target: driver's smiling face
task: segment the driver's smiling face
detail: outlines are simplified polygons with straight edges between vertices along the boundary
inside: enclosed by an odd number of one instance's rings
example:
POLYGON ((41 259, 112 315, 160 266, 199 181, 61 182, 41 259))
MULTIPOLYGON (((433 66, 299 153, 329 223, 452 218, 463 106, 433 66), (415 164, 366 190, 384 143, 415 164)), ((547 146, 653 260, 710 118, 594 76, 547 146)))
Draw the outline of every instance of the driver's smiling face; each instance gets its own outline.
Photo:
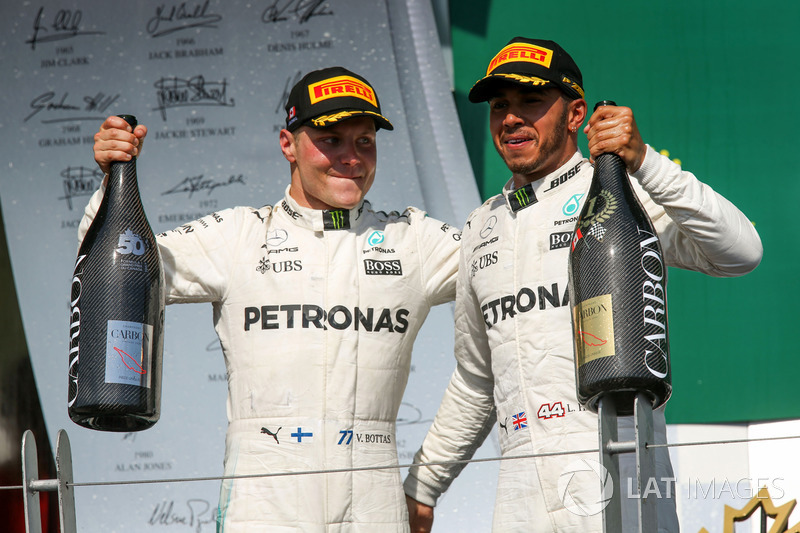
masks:
POLYGON ((375 177, 377 158, 375 121, 368 117, 356 117, 341 121, 325 128, 301 127, 293 134, 283 129, 281 136, 282 149, 287 160, 294 164, 290 194, 300 205, 317 209, 352 209, 358 205, 370 189, 375 177))
POLYGON ((530 89, 509 83, 500 85, 489 102, 490 112, 490 130, 496 150, 514 175, 518 186, 518 180, 527 183, 540 178, 554 171, 573 155, 573 149, 567 141, 569 134, 567 124, 569 113, 569 104, 558 88, 530 89))

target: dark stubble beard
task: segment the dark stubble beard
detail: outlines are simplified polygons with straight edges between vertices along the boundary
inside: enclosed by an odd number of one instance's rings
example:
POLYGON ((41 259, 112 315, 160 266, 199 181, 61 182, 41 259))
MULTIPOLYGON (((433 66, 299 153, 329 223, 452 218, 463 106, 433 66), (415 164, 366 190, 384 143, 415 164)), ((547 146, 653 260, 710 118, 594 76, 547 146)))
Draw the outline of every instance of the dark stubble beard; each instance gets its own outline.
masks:
POLYGON ((505 161, 508 168, 515 175, 530 175, 540 170, 540 166, 551 156, 562 149, 562 144, 566 138, 569 110, 568 106, 565 106, 562 113, 550 134, 543 138, 539 137, 537 141, 539 145, 539 151, 536 157, 530 160, 513 162, 505 161))

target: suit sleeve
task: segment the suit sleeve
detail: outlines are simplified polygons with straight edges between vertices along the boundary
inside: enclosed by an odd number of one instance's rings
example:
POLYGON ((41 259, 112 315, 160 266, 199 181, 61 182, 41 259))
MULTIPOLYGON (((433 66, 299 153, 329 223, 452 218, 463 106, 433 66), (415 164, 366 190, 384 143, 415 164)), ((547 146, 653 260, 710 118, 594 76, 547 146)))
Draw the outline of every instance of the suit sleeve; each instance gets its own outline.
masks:
POLYGON ((649 147, 641 168, 632 175, 634 188, 653 222, 661 240, 667 264, 720 277, 741 276, 755 269, 760 262, 763 252, 760 238, 753 225, 737 207, 689 172, 682 170, 680 166, 649 147))
POLYGON ((438 220, 429 217, 423 212, 410 206, 409 211, 413 224, 419 227, 416 233, 422 279, 427 300, 431 306, 453 301, 455 297, 461 235, 458 229, 438 220))
MULTIPOLYGON (((244 208, 225 210, 191 222, 156 237, 165 274, 166 303, 213 302, 223 300, 228 283, 232 257, 236 257, 236 249, 241 241, 243 232, 239 226, 241 221, 246 214, 244 208)), ((99 208, 105 190, 102 186, 91 198, 86 208, 78 230, 79 241, 82 241, 99 208)))
POLYGON ((403 487, 407 495, 427 505, 434 506, 438 498, 459 474, 465 465, 464 461, 470 459, 489 433, 496 419, 493 396, 493 377, 491 369, 490 352, 483 318, 469 282, 469 270, 465 264, 465 256, 463 249, 460 255, 455 312, 455 352, 457 365, 446 390, 435 420, 414 459, 415 464, 425 463, 425 465, 411 466, 403 487))

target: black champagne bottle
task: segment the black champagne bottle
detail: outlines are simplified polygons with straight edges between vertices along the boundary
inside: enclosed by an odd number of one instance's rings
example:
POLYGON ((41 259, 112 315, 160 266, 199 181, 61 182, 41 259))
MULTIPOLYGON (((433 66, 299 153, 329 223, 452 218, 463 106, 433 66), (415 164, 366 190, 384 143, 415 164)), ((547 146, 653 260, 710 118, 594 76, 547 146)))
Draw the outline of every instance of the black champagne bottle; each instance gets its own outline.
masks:
MULTIPOLYGON (((655 408, 666 402, 672 392, 669 354, 666 293, 667 269, 658 236, 652 223, 632 188, 622 158, 609 152, 596 158, 593 178, 574 231, 569 260, 569 292, 571 300, 578 400, 590 410, 597 411, 597 401, 604 395, 613 397, 619 414, 632 414, 635 395, 642 391, 649 396, 655 408)), ((603 101, 594 106, 616 105, 612 102, 603 101)))
MULTIPOLYGON (((160 412, 164 311, 164 275, 154 234, 144 212, 138 188, 135 158, 130 161, 112 163, 104 197, 96 215, 80 246, 71 283, 68 408, 70 418, 79 425, 96 430, 129 432, 146 429, 157 422, 160 412)), ((135 128, 137 124, 135 116, 119 115, 135 128)))

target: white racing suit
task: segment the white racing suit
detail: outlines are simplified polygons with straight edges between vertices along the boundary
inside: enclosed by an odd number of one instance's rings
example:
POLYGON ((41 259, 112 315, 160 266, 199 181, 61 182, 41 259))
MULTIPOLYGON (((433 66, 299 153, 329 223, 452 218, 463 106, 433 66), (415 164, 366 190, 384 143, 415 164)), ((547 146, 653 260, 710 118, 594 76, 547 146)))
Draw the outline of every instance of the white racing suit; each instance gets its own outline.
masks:
MULTIPOLYGON (((581 461, 598 461, 598 418, 577 403, 568 285, 568 257, 572 231, 593 175, 593 167, 579 152, 554 173, 515 191, 509 181, 501 194, 491 198, 471 214, 463 231, 455 315, 457 366, 430 431, 415 458, 415 463, 469 459, 493 426, 496 413, 502 457, 586 450, 595 451, 578 455, 561 455, 501 461, 493 522, 495 533, 524 532, 584 533, 602 531, 601 494, 597 474, 587 469, 581 461)), ((703 272, 715 276, 743 275, 757 266, 763 253, 760 240, 750 221, 732 204, 665 157, 648 147, 647 156, 631 183, 657 228, 667 265, 703 272)), ((432 506, 464 466, 412 467, 404 484, 407 495, 432 506)), ((656 454, 658 490, 651 485, 648 495, 660 492, 658 503, 659 531, 678 531, 673 487, 665 486, 673 476, 667 449, 660 447, 656 454)), ((655 411, 656 440, 666 442, 663 410, 655 411)), ((624 479, 622 497, 636 493, 635 471, 631 491, 624 479)))
MULTIPOLYGON (((167 303, 212 302, 215 328, 224 352, 228 383, 225 476, 362 468, 397 464, 395 422, 409 373, 413 342, 431 306, 454 300, 460 232, 414 208, 388 214, 372 211, 367 201, 354 210, 325 211, 302 208, 287 196, 275 207, 226 209, 156 237, 165 269, 167 303)), ((218 515, 218 529, 227 532, 408 532, 407 508, 398 469, 386 469, 323 474, 223 480, 218 515)), ((101 191, 92 198, 81 226, 81 239, 101 201, 101 191)))

